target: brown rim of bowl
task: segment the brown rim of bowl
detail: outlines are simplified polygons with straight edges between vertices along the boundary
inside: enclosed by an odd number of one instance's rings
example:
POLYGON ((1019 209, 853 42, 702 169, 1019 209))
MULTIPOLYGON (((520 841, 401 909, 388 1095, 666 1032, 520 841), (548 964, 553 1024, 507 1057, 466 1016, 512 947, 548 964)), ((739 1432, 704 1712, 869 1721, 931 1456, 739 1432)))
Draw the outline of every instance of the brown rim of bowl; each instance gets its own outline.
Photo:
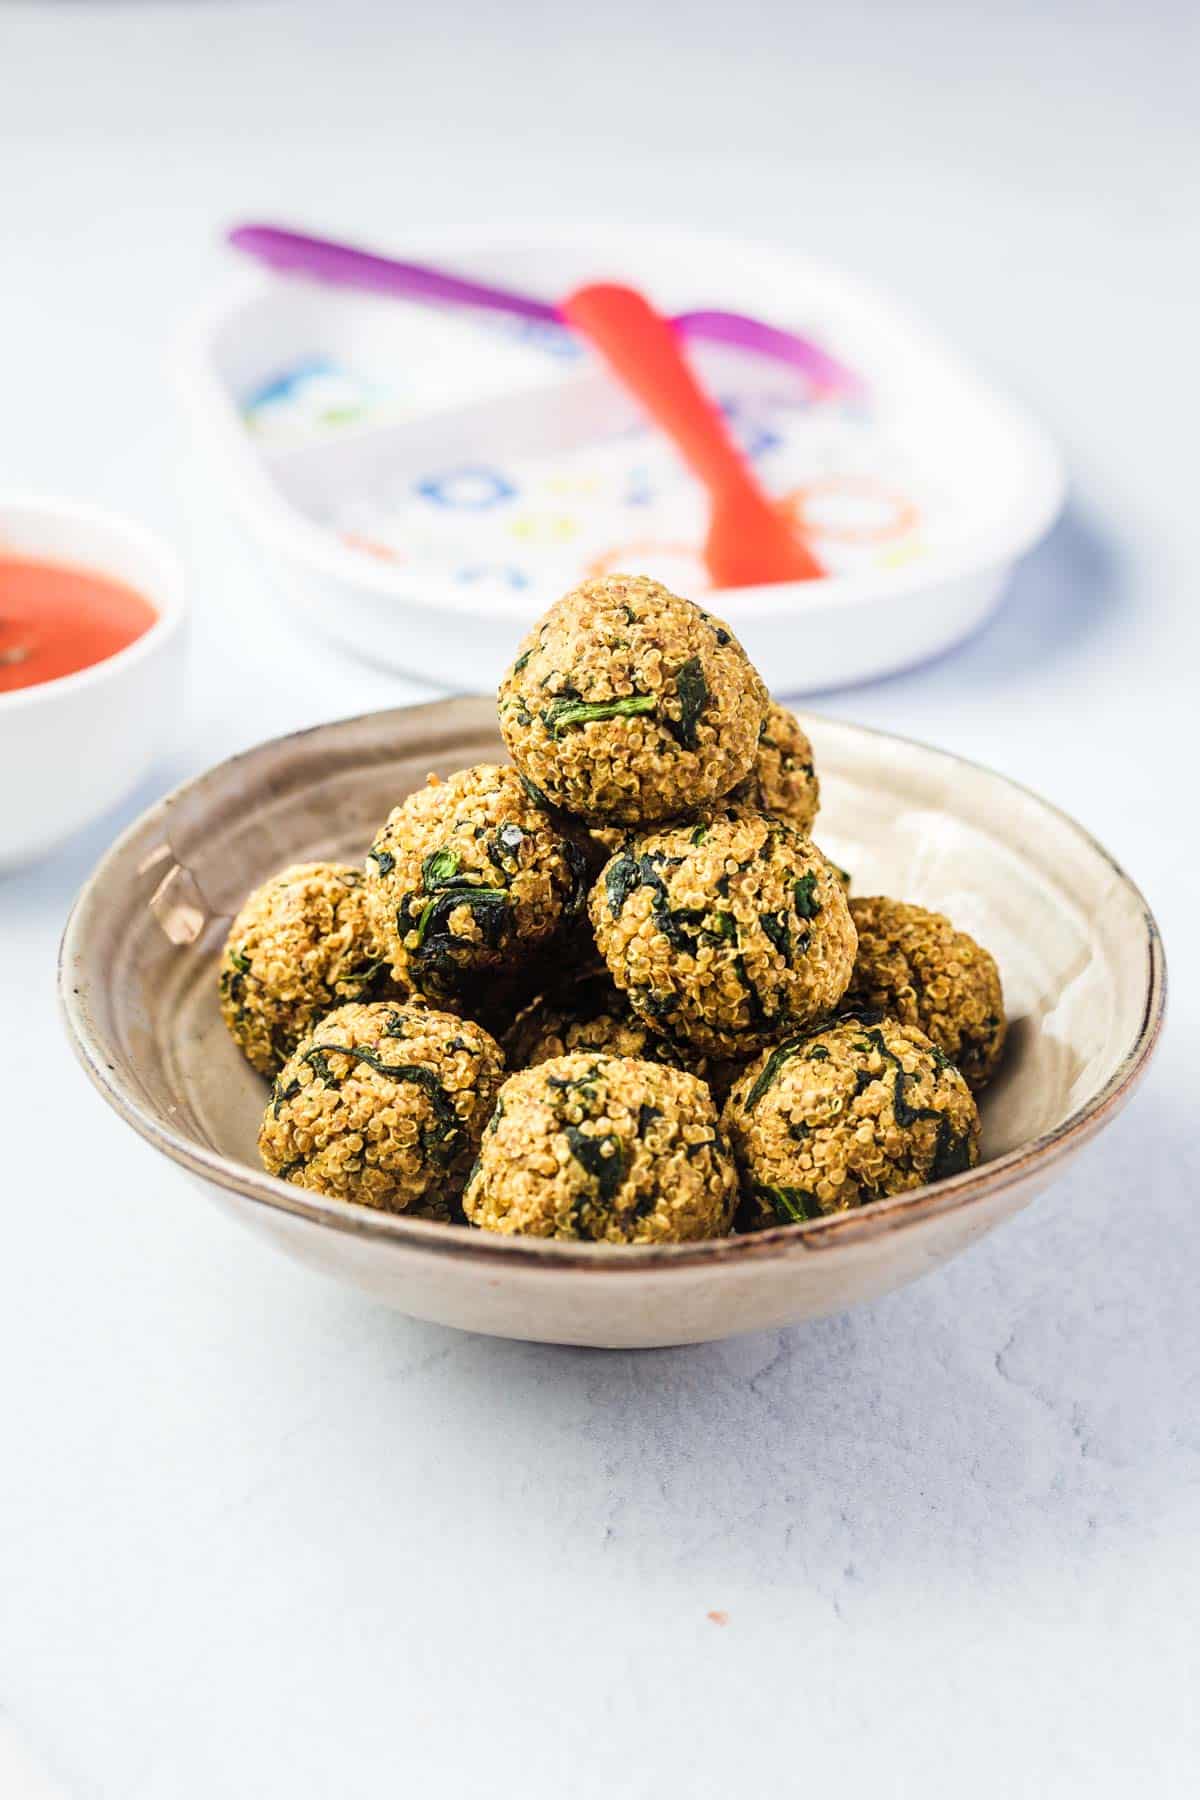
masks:
MULTIPOLYGON (((169 807, 224 764, 219 764, 175 788, 128 826, 107 852, 80 891, 64 926, 57 967, 58 998, 71 1045, 89 1078, 114 1110, 145 1140, 189 1172, 254 1202, 344 1232, 400 1244, 422 1253, 539 1267, 580 1268, 616 1273, 706 1264, 716 1267, 779 1254, 814 1251, 868 1241, 968 1205, 1021 1184, 1032 1171, 1048 1168, 1087 1142, 1127 1100, 1145 1072, 1162 1032, 1166 1002, 1166 962, 1158 925, 1141 891, 1106 849, 1071 816, 1028 787, 981 764, 914 739, 854 723, 850 728, 871 737, 906 743, 949 763, 975 768, 1025 794, 1056 817, 1096 852, 1137 898, 1145 924, 1146 983, 1143 1016, 1133 1042, 1106 1084, 1053 1130, 968 1172, 843 1213, 748 1234, 675 1245, 623 1246, 494 1234, 393 1214, 318 1195, 184 1140, 137 1099, 106 1060, 88 1020, 87 994, 68 974, 80 918, 100 877, 132 837, 163 816, 169 807)), ((283 743, 310 737, 314 731, 355 725, 380 716, 377 712, 309 727, 268 742, 283 743)), ((445 700, 391 710, 409 717, 445 707, 445 700)), ((828 724, 843 728, 852 722, 830 718, 828 724)), ((252 751, 225 760, 239 761, 252 751)))

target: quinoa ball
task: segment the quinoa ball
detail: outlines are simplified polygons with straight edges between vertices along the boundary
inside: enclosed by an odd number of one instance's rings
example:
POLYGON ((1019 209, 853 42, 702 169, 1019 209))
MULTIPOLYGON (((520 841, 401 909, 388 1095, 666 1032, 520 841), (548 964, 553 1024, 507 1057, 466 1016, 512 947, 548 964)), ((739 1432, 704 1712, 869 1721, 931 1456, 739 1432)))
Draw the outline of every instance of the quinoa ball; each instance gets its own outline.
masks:
POLYGON ((728 627, 647 577, 614 575, 582 583, 551 608, 527 636, 499 691, 499 723, 515 765, 549 802, 595 826, 646 823, 692 811, 722 796, 750 771, 768 698, 762 682, 728 627))
POLYGON ((812 744, 793 713, 772 700, 761 728, 755 758, 748 776, 729 795, 729 805, 777 814, 805 833, 810 833, 819 808, 819 781, 814 769, 812 744))
POLYGON ((709 1238, 729 1232, 737 1196, 736 1176, 709 1092, 696 1077, 671 1067, 584 1051, 559 1057, 510 1076, 502 1088, 462 1202, 469 1222, 497 1233, 621 1243, 669 1243, 709 1238))
MULTIPOLYGON (((556 1030, 565 1028, 568 1022, 623 1010, 623 999, 612 982, 602 961, 593 960, 569 970, 550 972, 545 988, 518 1013, 500 1039, 510 1071, 531 1066, 537 1052, 556 1030)), ((546 1052, 551 1055, 564 1053, 560 1050, 546 1052)))
MULTIPOLYGON (((814 769, 812 744, 793 713, 771 700, 760 732, 755 759, 747 776, 725 798, 723 804, 730 809, 773 813, 810 835, 819 807, 819 782, 814 769)), ((599 854, 603 861, 614 854, 630 834, 628 827, 594 827, 588 834, 593 855, 599 854)), ((850 877, 843 869, 837 871, 845 887, 849 888, 850 877)))
POLYGON ((398 980, 441 1002, 462 1003, 504 978, 516 976, 582 909, 589 877, 580 846, 558 829, 526 790, 514 768, 480 764, 440 781, 435 778, 393 810, 367 855, 365 892, 375 934, 398 980))
POLYGON ((835 871, 812 842, 786 822, 770 815, 717 813, 690 823, 677 823, 631 840, 610 860, 591 893, 590 912, 597 943, 612 976, 639 1017, 671 1042, 717 1057, 742 1059, 836 1009, 849 981, 857 941, 844 893, 835 871))
POLYGON ((943 915, 884 897, 853 899, 849 906, 858 934, 858 950, 848 996, 858 1005, 883 1011, 902 1022, 919 1027, 959 1069, 973 1090, 981 1089, 993 1073, 1002 1051, 1007 1027, 999 972, 993 956, 943 915))
POLYGON ((496 1042, 475 1023, 416 1004, 380 1003, 344 1006, 326 1016, 297 1049, 278 1076, 259 1133, 259 1148, 266 1170, 301 1187, 382 1210, 448 1219, 453 1213, 503 1077, 504 1059, 496 1042))
POLYGON ((980 1122, 976 1103, 963 1078, 943 1054, 920 1030, 877 1014, 863 1014, 789 1039, 755 1061, 736 1083, 721 1115, 742 1177, 743 1205, 739 1212, 739 1230, 799 1221, 845 1210, 964 1171, 978 1162, 980 1122))
POLYGON ((552 993, 538 998, 520 1013, 502 1040, 508 1066, 513 1069, 527 1068, 575 1051, 595 1051, 627 1059, 664 1063, 687 1070, 702 1079, 708 1079, 708 1059, 694 1053, 686 1053, 653 1031, 635 1015, 606 972, 582 979, 575 993, 557 998, 552 993))
POLYGON ((341 864, 316 862, 288 867, 250 894, 235 918, 222 955, 219 982, 221 1013, 227 1028, 254 1068, 266 1076, 272 1076, 322 1014, 345 1002, 367 1000, 392 990, 387 961, 378 948, 368 915, 361 870, 341 864))

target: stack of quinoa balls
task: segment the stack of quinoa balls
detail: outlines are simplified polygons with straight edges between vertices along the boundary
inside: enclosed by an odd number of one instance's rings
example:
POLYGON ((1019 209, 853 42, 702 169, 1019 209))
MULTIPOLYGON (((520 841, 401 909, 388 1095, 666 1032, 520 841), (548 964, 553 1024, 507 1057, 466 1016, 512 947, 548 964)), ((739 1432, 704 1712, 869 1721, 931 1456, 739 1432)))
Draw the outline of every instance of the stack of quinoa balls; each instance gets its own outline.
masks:
POLYGON ((943 916, 889 897, 848 898, 849 880, 812 841, 821 795, 811 744, 796 718, 776 703, 726 624, 647 577, 614 575, 585 582, 551 607, 525 638, 499 689, 499 724, 512 764, 472 766, 407 796, 380 826, 362 868, 316 862, 286 869, 248 897, 231 928, 220 971, 221 1014, 243 1054, 272 1084, 258 1141, 264 1166, 277 1177, 340 1200, 489 1231, 620 1244, 680 1243, 818 1219, 967 1170, 979 1159, 978 1092, 997 1068, 1006 1032, 1001 984, 993 957, 943 916))

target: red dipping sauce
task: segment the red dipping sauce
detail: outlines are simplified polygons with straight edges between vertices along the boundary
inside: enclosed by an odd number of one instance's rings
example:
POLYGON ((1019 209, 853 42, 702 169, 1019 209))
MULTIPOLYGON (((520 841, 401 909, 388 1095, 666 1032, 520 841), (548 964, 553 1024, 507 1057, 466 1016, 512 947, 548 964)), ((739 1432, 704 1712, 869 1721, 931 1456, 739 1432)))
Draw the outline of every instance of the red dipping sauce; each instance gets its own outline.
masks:
POLYGON ((44 683, 91 667, 130 645, 155 623, 159 614, 141 594, 126 585, 89 570, 0 552, 0 693, 44 683))

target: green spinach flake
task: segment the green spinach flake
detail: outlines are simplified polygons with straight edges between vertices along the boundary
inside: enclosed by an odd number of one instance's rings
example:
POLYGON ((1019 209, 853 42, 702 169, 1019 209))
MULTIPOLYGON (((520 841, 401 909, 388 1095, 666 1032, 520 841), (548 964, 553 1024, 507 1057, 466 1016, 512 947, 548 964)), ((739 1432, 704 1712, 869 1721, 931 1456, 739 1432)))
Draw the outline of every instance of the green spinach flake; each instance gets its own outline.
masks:
POLYGON ((747 996, 751 1027, 756 1030, 764 1029, 778 1023, 764 1004, 758 989, 749 972, 744 955, 739 953, 734 959, 734 966, 747 996))
MULTIPOLYGON (((818 1034, 828 1028, 827 1023, 823 1022, 810 1030, 787 1039, 772 1051, 742 1104, 742 1110, 747 1113, 754 1110, 763 1096, 774 1083, 784 1065, 818 1034)), ((822 1045, 816 1045, 808 1052, 808 1060, 828 1060, 828 1050, 822 1045)))
POLYGON ((576 1094, 590 1102, 596 1098, 596 1082, 601 1074, 598 1066, 594 1064, 580 1076, 565 1077, 547 1076, 547 1086, 553 1091, 564 1094, 576 1094))
POLYGON ((746 1113, 752 1112, 777 1078, 782 1067, 798 1051, 798 1040, 778 1046, 771 1053, 745 1098, 741 1109, 746 1113))
POLYGON ((617 718, 649 714, 655 712, 656 702, 652 695, 633 695, 604 701, 588 702, 566 696, 556 699, 541 715, 544 724, 552 737, 559 738, 565 730, 575 726, 617 718))
POLYGON ((965 1172, 970 1168, 971 1135, 969 1129, 960 1135, 955 1134, 948 1117, 943 1115, 940 1120, 935 1143, 935 1152, 929 1180, 936 1181, 965 1172))
MULTIPOLYGON (((520 851, 527 838, 525 831, 516 823, 507 823, 500 826, 485 838, 484 848, 490 862, 504 877, 508 878, 520 872, 520 851)), ((477 839, 485 836, 481 828, 477 827, 474 834, 477 839)))
POLYGON ((938 1109, 921 1106, 913 1107, 907 1099, 906 1089, 912 1078, 886 1043, 880 1030, 876 1028, 867 1031, 865 1035, 869 1043, 863 1047, 875 1050, 885 1062, 891 1065, 894 1070, 892 1102, 895 1121, 901 1128, 906 1129, 920 1120, 937 1120, 939 1124, 939 1135, 945 1117, 938 1109))
POLYGON ((775 913, 767 913, 760 915, 760 924, 764 933, 772 944, 786 959, 790 949, 790 930, 786 910, 775 913))
POLYGON ((816 917, 821 911, 821 903, 816 897, 817 875, 810 871, 798 879, 794 886, 794 904, 797 915, 803 919, 810 920, 816 917))
POLYGON ((644 1138, 649 1127, 657 1120, 663 1117, 662 1110, 648 1103, 644 1103, 640 1106, 638 1120, 638 1138, 644 1138))
POLYGON ((672 909, 662 870, 677 867, 682 859, 666 857, 661 851, 648 852, 637 858, 628 851, 623 851, 609 865, 604 879, 612 917, 618 917, 631 891, 646 885, 652 890, 652 913, 657 928, 674 949, 688 950, 694 947, 695 933, 707 915, 702 909, 672 909))
POLYGON ((373 991, 387 977, 388 963, 386 958, 380 958, 343 972, 336 984, 337 993, 349 992, 352 998, 361 999, 363 995, 373 991))
POLYGON ((450 947, 453 936, 449 929, 449 917, 460 906, 467 906, 475 916, 486 946, 490 949, 499 948, 509 914, 509 897, 506 889, 467 885, 446 885, 427 901, 418 920, 416 951, 419 958, 429 958, 450 947))
POLYGON ((756 1184, 753 1190, 755 1197, 771 1207, 777 1220, 783 1224, 804 1222, 822 1217, 822 1210, 815 1196, 809 1190, 793 1187, 756 1184))
POLYGON ((641 883, 641 874, 638 861, 626 850, 622 850, 607 866, 604 877, 606 894, 611 915, 614 919, 619 917, 629 896, 641 883))
POLYGON ((608 1133, 598 1137, 587 1135, 576 1126, 567 1126, 566 1135, 572 1155, 596 1183, 602 1201, 609 1203, 620 1189, 625 1173, 625 1157, 621 1140, 614 1134, 608 1133))
POLYGON ((679 720, 664 719, 665 724, 682 748, 691 751, 698 749, 697 722, 708 703, 709 692, 699 657, 691 657, 679 669, 675 678, 680 710, 679 720))
POLYGON ((430 892, 447 885, 455 878, 461 867, 461 857, 454 849, 444 848, 432 853, 422 861, 422 882, 425 889, 430 892))
POLYGON ((563 839, 562 850, 568 871, 569 885, 564 901, 564 917, 573 920, 581 915, 586 905, 591 885, 591 871, 584 850, 570 837, 563 839))
POLYGON ((684 1154, 690 1162, 707 1151, 724 1149, 719 1136, 714 1134, 703 1138, 693 1140, 683 1145, 684 1154))
POLYGON ((557 810, 543 792, 523 772, 517 771, 518 781, 529 799, 542 811, 551 814, 557 810))
POLYGON ((278 1119, 282 1107, 300 1092, 301 1084, 298 1079, 294 1079, 285 1089, 281 1087, 278 1079, 273 1085, 272 1094, 272 1109, 273 1117, 278 1119))
POLYGON ((337 1055, 366 1065, 387 1079, 417 1086, 428 1097, 438 1130, 427 1147, 447 1157, 463 1136, 463 1127, 457 1112, 438 1079, 430 1069, 417 1064, 388 1064, 375 1051, 363 1048, 329 1044, 316 1047, 305 1054, 302 1060, 330 1087, 339 1087, 343 1078, 333 1072, 329 1059, 337 1055))

